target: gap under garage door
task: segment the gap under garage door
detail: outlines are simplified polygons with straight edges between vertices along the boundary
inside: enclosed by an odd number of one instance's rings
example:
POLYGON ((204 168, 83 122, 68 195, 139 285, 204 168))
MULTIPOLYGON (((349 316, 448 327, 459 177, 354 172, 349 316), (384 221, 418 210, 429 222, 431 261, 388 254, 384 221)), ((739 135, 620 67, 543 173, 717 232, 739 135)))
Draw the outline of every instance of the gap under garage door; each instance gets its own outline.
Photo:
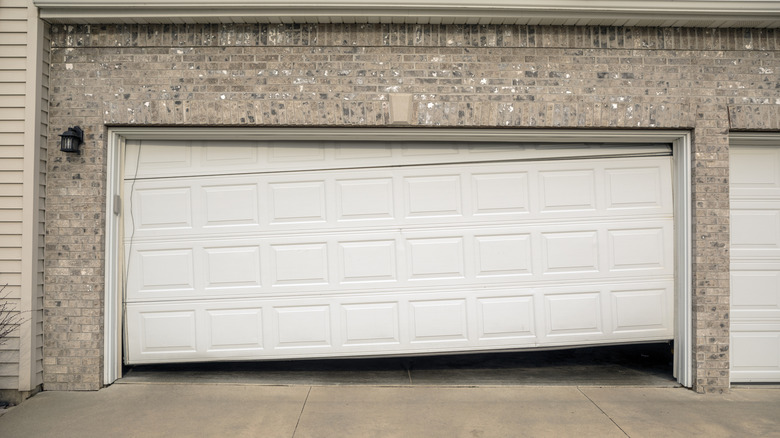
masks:
POLYGON ((673 339, 674 274, 672 185, 670 147, 629 147, 501 145, 467 143, 269 142, 128 142, 125 159, 124 210, 126 363, 399 355, 638 342, 673 339))

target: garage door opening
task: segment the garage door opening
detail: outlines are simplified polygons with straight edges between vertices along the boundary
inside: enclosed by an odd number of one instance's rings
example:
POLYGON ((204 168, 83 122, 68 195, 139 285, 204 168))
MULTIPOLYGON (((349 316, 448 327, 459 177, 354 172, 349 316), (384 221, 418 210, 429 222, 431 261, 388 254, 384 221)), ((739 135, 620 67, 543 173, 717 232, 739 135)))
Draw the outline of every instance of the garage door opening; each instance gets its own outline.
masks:
POLYGON ((116 270, 112 278, 119 296, 125 365, 220 361, 312 359, 469 353, 672 341, 676 336, 675 309, 680 268, 675 189, 677 167, 669 143, 624 144, 501 142, 467 141, 451 136, 439 141, 326 139, 200 140, 145 138, 123 140, 113 160, 118 177, 113 190, 116 270))
POLYGON ((394 386, 421 385, 432 386, 617 386, 673 387, 680 386, 672 374, 673 349, 669 343, 649 343, 643 344, 575 348, 538 351, 502 352, 385 358, 339 359, 188 363, 141 365, 128 367, 119 383, 194 383, 280 385, 371 385, 394 386))

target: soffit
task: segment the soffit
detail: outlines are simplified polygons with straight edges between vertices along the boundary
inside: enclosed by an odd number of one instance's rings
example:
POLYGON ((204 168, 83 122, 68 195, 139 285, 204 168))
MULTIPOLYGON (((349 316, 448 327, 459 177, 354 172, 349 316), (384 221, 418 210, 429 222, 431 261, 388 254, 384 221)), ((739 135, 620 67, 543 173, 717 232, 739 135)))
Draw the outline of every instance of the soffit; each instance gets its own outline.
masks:
POLYGON ((571 25, 685 27, 731 27, 780 28, 780 0, 690 0, 686 1, 672 0, 640 1, 622 0, 427 0, 423 2, 382 0, 378 1, 352 0, 234 0, 218 3, 211 0, 167 0, 153 1, 111 0, 34 0, 42 18, 53 23, 319 23, 373 23, 571 25))

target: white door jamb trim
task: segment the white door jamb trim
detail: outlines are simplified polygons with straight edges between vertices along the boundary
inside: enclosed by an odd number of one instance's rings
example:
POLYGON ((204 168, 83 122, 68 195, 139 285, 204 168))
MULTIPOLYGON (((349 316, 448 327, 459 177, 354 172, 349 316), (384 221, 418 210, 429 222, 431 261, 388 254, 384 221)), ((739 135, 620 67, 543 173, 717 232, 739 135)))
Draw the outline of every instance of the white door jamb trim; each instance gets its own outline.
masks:
POLYGON ((674 374, 681 386, 692 387, 693 381, 691 238, 691 137, 688 131, 624 130, 487 129, 350 128, 193 128, 119 127, 109 129, 107 166, 105 274, 104 367, 103 385, 109 385, 122 376, 122 312, 121 291, 122 279, 121 258, 121 212, 115 213, 114 205, 121 194, 122 156, 126 140, 203 140, 228 138, 232 140, 363 140, 440 142, 445 141, 560 143, 602 143, 606 146, 645 143, 669 143, 673 144, 675 213, 676 299, 674 374))

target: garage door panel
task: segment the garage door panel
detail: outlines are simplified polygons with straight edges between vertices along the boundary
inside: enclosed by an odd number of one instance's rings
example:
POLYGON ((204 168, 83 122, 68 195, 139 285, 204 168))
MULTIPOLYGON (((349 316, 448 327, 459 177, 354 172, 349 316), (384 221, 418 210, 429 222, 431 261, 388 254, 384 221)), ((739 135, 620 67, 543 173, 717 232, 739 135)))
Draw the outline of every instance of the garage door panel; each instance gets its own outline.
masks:
POLYGON ((333 294, 327 297, 268 297, 223 301, 184 301, 153 303, 127 303, 129 338, 128 363, 147 363, 194 360, 344 356, 374 354, 400 354, 404 352, 463 351, 486 349, 589 344, 669 339, 673 336, 671 302, 664 301, 663 325, 655 326, 659 314, 654 296, 660 290, 670 291, 674 284, 670 282, 638 282, 607 285, 527 288, 523 286, 453 290, 432 289, 386 292, 373 295, 333 294), (622 308, 634 309, 649 303, 655 304, 645 310, 653 316, 643 316, 643 326, 627 324, 622 308), (627 300, 632 295, 652 297, 641 302, 614 302, 612 296, 627 300))
POLYGON ((258 204, 258 188, 256 184, 243 184, 237 185, 222 184, 218 185, 204 185, 202 189, 203 211, 203 228, 216 227, 249 226, 258 227, 260 223, 260 218, 258 204))
POLYGON ((733 147, 730 154, 731 258, 730 280, 731 298, 731 382, 780 382, 780 147, 733 147))
MULTIPOLYGON (((128 361, 132 363, 233 359, 350 356, 578 345, 673 338, 672 300, 674 277, 670 158, 660 157, 546 161, 500 161, 518 156, 515 145, 484 150, 471 145, 449 144, 434 148, 352 144, 267 142, 249 154, 250 144, 227 144, 225 151, 208 142, 189 142, 190 151, 146 156, 146 146, 132 163, 145 163, 125 183, 125 249, 127 268, 128 361)), ((564 154, 565 149, 529 151, 564 154)))
POLYGON ((448 238, 423 238, 406 240, 406 251, 409 255, 407 259, 407 265, 409 280, 432 279, 438 280, 443 279, 460 279, 465 277, 464 239, 460 237, 450 237, 448 238))
POLYGON ((492 297, 477 298, 478 327, 479 341, 494 340, 535 340, 536 335, 535 320, 535 304, 533 295, 514 295, 516 296, 492 297))
POLYGON ((732 234, 731 241, 735 249, 780 249, 780 210, 768 209, 754 209, 750 210, 733 210, 731 214, 732 224, 732 234))
POLYGON ((328 219, 326 213, 326 182, 321 180, 303 180, 305 181, 273 182, 268 184, 269 201, 268 206, 268 212, 271 226, 282 223, 291 223, 295 224, 308 223, 326 223, 328 219))
POLYGON ((331 328, 331 307, 327 305, 302 305, 300 306, 280 306, 274 307, 274 321, 276 338, 274 344, 276 349, 323 348, 329 348, 333 344, 331 328))
POLYGON ((396 247, 398 243, 394 240, 371 240, 367 241, 339 242, 339 283, 394 282, 398 280, 396 247))
POLYGON ((532 286, 547 282, 598 282, 607 277, 615 279, 639 279, 674 278, 672 245, 668 244, 672 231, 670 221, 654 220, 636 223, 629 229, 621 221, 600 225, 600 230, 583 231, 583 224, 545 225, 442 229, 438 230, 420 229, 399 234, 392 231, 274 237, 230 237, 184 241, 137 242, 127 246, 131 269, 139 272, 130 278, 127 301, 166 300, 191 294, 200 298, 272 296, 307 293, 327 294, 360 290, 413 289, 434 284, 457 286, 485 284, 524 284, 532 286))
MULTIPOLYGON (((482 224, 512 221, 562 221, 574 219, 609 220, 625 215, 628 220, 640 216, 669 217, 673 211, 670 196, 663 196, 659 202, 640 203, 629 208, 613 208, 606 200, 606 190, 593 191, 590 183, 581 185, 578 178, 597 172, 602 181, 605 165, 596 166, 594 171, 573 170, 573 178, 568 171, 537 171, 528 163, 507 165, 489 163, 478 166, 434 166, 429 169, 414 169, 363 171, 339 171, 337 175, 325 175, 315 179, 296 174, 283 176, 251 175, 224 177, 126 181, 125 191, 132 194, 132 215, 126 215, 125 225, 135 239, 228 233, 342 230, 362 227, 407 226, 461 225, 465 223, 482 224), (463 190, 468 183, 472 190, 463 190)), ((658 170, 668 177, 668 158, 654 158, 658 170)), ((544 163, 536 167, 555 168, 550 163, 544 163)))
POLYGON ((598 231, 557 232, 541 233, 542 249, 542 273, 547 274, 569 274, 581 272, 586 273, 594 273, 599 272, 599 246, 598 231))
POLYGON ((540 171, 538 176, 540 190, 539 195, 540 209, 543 214, 556 211, 596 211, 596 178, 595 171, 591 169, 585 170, 552 170, 540 171))
POLYGON ((616 290, 610 291, 611 298, 612 322, 612 329, 613 333, 624 332, 661 331, 666 330, 667 322, 672 316, 672 304, 669 299, 671 291, 664 287, 657 288, 616 290))
POLYGON ((401 342, 399 302, 381 302, 375 303, 369 302, 367 303, 353 303, 341 305, 341 336, 345 346, 397 345, 401 342))
POLYGON ((144 141, 144 146, 141 150, 141 141, 128 141, 126 149, 125 164, 125 172, 126 178, 149 176, 160 176, 187 173, 194 170, 193 159, 193 154, 198 154, 199 149, 193 147, 193 143, 184 141, 163 141, 144 141))
POLYGON ((730 157, 730 183, 738 196, 743 189, 753 193, 771 191, 780 188, 780 149, 769 147, 745 147, 741 146, 736 154, 730 157))
POLYGON ((780 381, 780 324, 769 322, 752 324, 731 323, 731 382, 775 382, 780 381))
POLYGON ((396 208, 394 196, 393 180, 390 176, 385 178, 343 179, 336 179, 336 205, 337 215, 336 220, 340 222, 351 221, 385 219, 394 219, 396 208))
POLYGON ((461 216, 463 211, 460 175, 439 175, 435 176, 404 177, 406 206, 405 217, 456 216, 461 216))
POLYGON ((266 148, 268 155, 267 155, 269 164, 291 162, 320 162, 325 160, 326 156, 326 147, 325 143, 317 142, 306 142, 287 141, 283 142, 270 142, 266 148))
POLYGON ((134 261, 136 261, 134 268, 138 271, 137 282, 130 283, 130 286, 138 289, 140 293, 152 293, 165 290, 173 290, 182 293, 191 293, 196 290, 195 269, 195 260, 192 249, 187 248, 179 249, 154 249, 142 250, 135 253, 134 261))
POLYGON ((189 354, 197 352, 197 342, 195 312, 188 310, 178 311, 151 311, 138 314, 139 323, 141 332, 139 337, 141 344, 139 348, 141 352, 146 353, 154 352, 165 353, 189 354))
MULTIPOLYGON (((238 166, 255 165, 259 164, 259 149, 255 147, 253 142, 242 142, 230 141, 228 142, 193 142, 194 145, 201 145, 196 150, 201 151, 198 157, 199 162, 203 163, 203 167, 210 168, 226 168, 238 166)), ((157 148, 143 148, 143 157, 150 153, 154 153, 157 148)), ((193 170, 191 165, 189 170, 193 170)))
POLYGON ((605 171, 606 208, 610 210, 629 209, 663 209, 667 201, 665 198, 669 191, 667 177, 661 167, 630 167, 614 168, 608 167, 605 171))
POLYGON ((261 276, 260 250, 259 246, 214 246, 203 248, 205 265, 205 289, 229 287, 249 287, 258 288, 262 287, 261 276))
POLYGON ((531 244, 531 235, 523 233, 514 234, 506 233, 507 234, 474 235, 475 249, 475 274, 478 278, 491 277, 507 277, 530 276, 533 272, 531 244))
POLYGON ((410 343, 447 342, 467 342, 468 338, 467 303, 465 299, 442 299, 438 300, 422 300, 410 302, 410 343))
POLYGON ((611 229, 607 231, 608 239, 609 270, 613 272, 618 271, 634 271, 638 272, 650 270, 667 270, 672 268, 672 257, 671 250, 666 243, 670 240, 667 235, 671 230, 660 227, 654 228, 611 229))
POLYGON ((670 154, 669 145, 613 146, 605 148, 596 146, 563 144, 554 146, 544 145, 481 143, 453 143, 407 142, 400 148, 397 143, 376 141, 244 141, 231 140, 219 142, 207 141, 169 141, 145 140, 127 142, 125 161, 125 174, 128 179, 257 172, 259 168, 277 171, 289 171, 337 169, 367 167, 459 163, 496 160, 540 160, 556 158, 613 156, 643 154, 670 154))
POLYGON ((760 266, 752 265, 737 265, 732 267, 731 274, 731 286, 732 294, 731 307, 732 317, 739 321, 746 321, 750 319, 757 319, 776 318, 780 321, 780 266, 772 266, 767 269, 760 269, 760 266))
POLYGON ((529 213, 529 177, 527 172, 495 172, 497 173, 472 174, 471 180, 473 203, 472 211, 475 216, 484 215, 523 214, 529 213))
POLYGON ((271 244, 272 261, 270 261, 272 268, 272 277, 271 286, 312 284, 317 285, 325 285, 329 283, 328 255, 327 243, 310 243, 306 244, 271 244))
POLYGON ((205 315, 207 336, 206 351, 211 352, 240 351, 238 352, 259 351, 263 350, 263 324, 262 307, 248 307, 246 308, 222 309, 205 309, 205 315))
POLYGON ((149 231, 153 232, 166 229, 191 230, 193 226, 192 213, 192 195, 190 187, 166 187, 162 188, 140 188, 132 195, 138 200, 134 203, 135 209, 132 216, 128 218, 131 222, 131 229, 135 228, 139 232, 149 231), (132 222, 137 221, 137 226, 132 222))
POLYGON ((602 334, 602 322, 601 295, 600 291, 584 291, 580 292, 558 293, 545 295, 546 337, 564 336, 571 337, 575 335, 597 336, 602 334))

